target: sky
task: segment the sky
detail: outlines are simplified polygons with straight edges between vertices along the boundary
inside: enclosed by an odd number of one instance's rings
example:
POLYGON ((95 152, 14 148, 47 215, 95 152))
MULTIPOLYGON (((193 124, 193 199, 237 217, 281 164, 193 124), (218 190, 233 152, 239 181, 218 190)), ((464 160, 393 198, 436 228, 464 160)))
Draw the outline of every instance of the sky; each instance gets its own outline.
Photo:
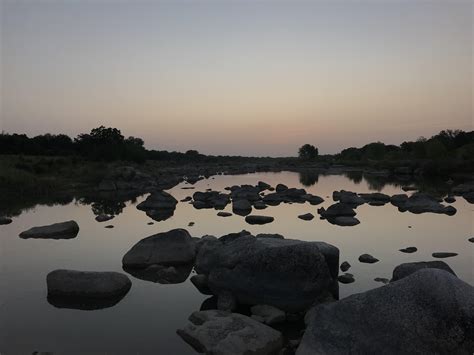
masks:
POLYGON ((64 133, 74 136, 101 125, 119 128, 124 135, 142 137, 149 149, 185 151, 196 148, 200 153, 257 156, 296 156, 298 147, 306 143, 317 146, 321 154, 338 152, 344 148, 379 141, 394 144, 424 136, 428 137, 446 128, 473 130, 473 2, 469 0, 335 0, 331 1, 185 0, 152 1, 136 0, 0 0, 0 131, 25 134, 64 133))

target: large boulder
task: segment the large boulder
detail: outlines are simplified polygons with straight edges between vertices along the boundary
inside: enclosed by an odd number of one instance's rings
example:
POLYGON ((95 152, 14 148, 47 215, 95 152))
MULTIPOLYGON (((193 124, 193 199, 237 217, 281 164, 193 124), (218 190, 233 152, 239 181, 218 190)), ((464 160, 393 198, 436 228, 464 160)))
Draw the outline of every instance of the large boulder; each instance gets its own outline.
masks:
POLYGON ((421 269, 432 268, 443 270, 448 272, 456 276, 454 272, 449 266, 449 265, 442 261, 429 261, 425 262, 421 261, 423 262, 418 262, 404 263, 397 266, 393 271, 392 281, 396 281, 408 276, 416 272, 421 269))
POLYGON ((117 303, 127 294, 131 287, 131 281, 126 275, 115 272, 99 272, 68 270, 56 270, 49 273, 47 277, 48 303, 60 308, 67 308, 87 310, 99 309, 113 306, 117 303))
POLYGON ((474 350, 474 288, 446 271, 434 269, 425 269, 416 272, 400 280, 366 292, 353 295, 337 302, 319 305, 313 308, 306 316, 307 328, 296 354, 300 355, 311 354, 342 354, 346 353, 365 354, 462 354, 471 354, 474 350))
POLYGON ((43 239, 71 239, 76 237, 79 231, 79 226, 74 220, 43 226, 34 227, 19 234, 19 236, 24 239, 34 238, 43 239))
POLYGON ((283 346, 283 338, 280 332, 272 328, 241 314, 225 312, 216 310, 208 310, 204 311, 194 312, 189 318, 189 323, 182 329, 178 329, 177 333, 198 352, 203 353, 217 355, 227 355, 276 354, 283 346))
POLYGON ((208 275, 208 286, 214 295, 218 295, 223 291, 230 291, 235 297, 239 303, 252 305, 263 304, 274 306, 283 310, 296 311, 304 310, 319 300, 325 299, 330 295, 337 298, 337 279, 339 263, 339 250, 334 246, 321 242, 308 242, 264 235, 257 238, 245 232, 231 234, 223 237, 217 241, 202 245, 197 255, 195 267, 196 272, 208 275))
POLYGON ((159 233, 143 239, 134 245, 124 256, 122 262, 124 268, 137 269, 145 269, 153 265, 165 265, 169 266, 190 264, 194 261, 195 255, 195 243, 193 239, 187 231, 183 229, 175 229, 163 233, 159 233))

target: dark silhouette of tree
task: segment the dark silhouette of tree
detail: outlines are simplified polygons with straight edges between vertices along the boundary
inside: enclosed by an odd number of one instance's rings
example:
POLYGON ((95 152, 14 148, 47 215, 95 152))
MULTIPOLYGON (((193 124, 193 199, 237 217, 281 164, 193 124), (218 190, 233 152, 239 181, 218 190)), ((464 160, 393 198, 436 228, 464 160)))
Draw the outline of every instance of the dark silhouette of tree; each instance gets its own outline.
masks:
POLYGON ((318 155, 318 149, 314 146, 310 144, 306 144, 301 147, 300 147, 298 152, 299 156, 299 158, 306 160, 314 160, 318 155))

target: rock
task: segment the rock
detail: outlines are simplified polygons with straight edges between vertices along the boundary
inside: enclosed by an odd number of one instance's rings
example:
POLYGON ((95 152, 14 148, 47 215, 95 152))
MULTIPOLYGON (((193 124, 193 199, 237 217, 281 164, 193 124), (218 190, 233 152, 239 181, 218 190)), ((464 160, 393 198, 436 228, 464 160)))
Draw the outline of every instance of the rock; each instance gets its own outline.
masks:
POLYGON ((470 181, 472 182, 469 182, 458 185, 452 189, 452 192, 457 195, 462 195, 467 193, 474 192, 474 181, 470 181))
POLYGON ((114 226, 112 225, 106 225, 105 228, 110 229, 114 228, 114 226))
POLYGON ((318 209, 318 213, 324 218, 329 219, 327 218, 342 216, 353 217, 357 214, 356 213, 352 207, 350 205, 341 203, 337 203, 330 206, 329 206, 327 210, 323 208, 318 209))
POLYGON ((115 304, 127 294, 131 287, 131 281, 126 275, 115 272, 99 272, 68 270, 57 270, 50 272, 47 276, 48 301, 52 304, 62 308, 94 309, 108 307, 115 304), (105 303, 95 301, 105 300, 105 303))
POLYGON ((284 239, 284 237, 282 235, 278 234, 271 234, 265 233, 261 233, 254 236, 257 238, 269 238, 284 239))
POLYGON ((96 215, 95 220, 98 222, 103 222, 113 219, 114 217, 113 215, 101 214, 97 216, 96 215))
POLYGON ((474 192, 470 192, 469 193, 465 193, 461 196, 469 203, 472 204, 474 203, 474 192))
POLYGON ((398 250, 404 253, 413 253, 417 251, 417 248, 415 247, 409 247, 400 249, 398 250))
POLYGON ((394 170, 394 174, 401 175, 408 175, 412 174, 412 169, 409 167, 396 167, 394 170))
POLYGON ((183 199, 179 201, 181 202, 188 202, 192 200, 192 197, 190 196, 188 196, 183 199))
POLYGON ((254 208, 259 210, 266 209, 267 207, 267 205, 262 201, 255 201, 253 204, 253 206, 254 208))
POLYGON ((252 210, 252 206, 248 200, 234 200, 236 201, 232 201, 232 208, 234 213, 243 216, 248 215, 251 211, 252 210))
POLYGON ((474 243, 474 237, 472 237, 468 239, 469 242, 474 243))
POLYGON ((195 255, 195 243, 187 231, 183 229, 175 229, 163 233, 159 233, 143 239, 134 245, 124 256, 122 261, 124 268, 139 269, 144 269, 152 265, 158 264, 170 266, 171 265, 180 265, 193 263, 195 255))
POLYGON ((256 224, 260 225, 270 223, 274 221, 274 217, 268 216, 252 215, 248 215, 247 217, 246 215, 245 221, 250 224, 256 224))
POLYGON ((180 336, 198 352, 217 355, 236 355, 259 354, 270 354, 277 353, 283 346, 283 338, 281 333, 255 320, 240 314, 224 312, 216 310, 194 312, 189 318, 189 323, 182 329, 177 330, 178 335, 180 336))
POLYGON ((333 194, 333 199, 334 201, 338 201, 343 204, 351 205, 351 207, 361 205, 365 203, 366 201, 355 193, 350 191, 341 190, 339 191, 334 191, 333 194))
POLYGON ((116 185, 113 181, 108 180, 104 180, 99 184, 98 189, 100 191, 115 191, 117 190, 117 186, 116 185))
POLYGON ((395 194, 390 198, 390 202, 397 207, 402 205, 405 204, 408 199, 408 195, 404 194, 395 194))
POLYGON ((125 271, 131 275, 139 279, 151 282, 163 284, 177 284, 182 283, 187 280, 191 272, 193 267, 192 263, 188 264, 179 265, 171 266, 167 265, 153 264, 144 268, 124 268, 125 271))
POLYGON ((232 189, 231 194, 232 200, 246 200, 251 202, 260 200, 260 196, 261 188, 250 185, 242 185, 240 186, 234 186, 232 189))
POLYGON ((189 221, 188 226, 190 226, 190 227, 195 225, 195 222, 190 222, 189 221))
POLYGON ((445 258, 457 256, 459 254, 452 252, 436 252, 431 255, 435 258, 445 258))
POLYGON ((34 238, 47 239, 71 239, 76 237, 79 231, 79 227, 77 223, 71 220, 66 222, 56 223, 51 225, 34 227, 26 231, 22 232, 19 236, 24 239, 34 238))
POLYGON ((327 218, 328 222, 329 222, 332 224, 338 225, 341 226, 354 226, 360 224, 360 222, 357 218, 353 217, 345 216, 336 216, 338 217, 331 218, 327 218))
POLYGON ((312 205, 317 205, 322 203, 323 201, 324 203, 324 199, 319 196, 314 195, 310 194, 306 194, 302 196, 304 199, 312 205))
POLYGON ((193 284, 199 291, 201 293, 205 295, 212 295, 212 291, 209 289, 207 276, 203 274, 199 274, 197 275, 193 275, 190 279, 190 280, 193 284))
POLYGON ((174 210, 178 201, 174 197, 168 193, 164 191, 157 191, 150 194, 146 199, 146 200, 137 205, 137 209, 145 211, 152 210, 158 210, 162 209, 165 210, 167 209, 174 210))
POLYGON ((153 225, 155 223, 153 222, 148 222, 147 225, 153 225))
POLYGON ((442 214, 453 215, 456 213, 456 209, 451 206, 445 206, 440 203, 437 199, 429 195, 422 193, 415 193, 406 200, 406 201, 402 203, 398 203, 399 209, 403 211, 407 210, 413 213, 417 214, 429 212, 442 214))
POLYGON ((266 190, 272 187, 268 184, 262 181, 259 181, 257 185, 260 190, 261 191, 266 190))
POLYGON ((345 272, 350 269, 351 265, 350 266, 349 262, 345 261, 342 263, 341 263, 340 267, 341 271, 345 272))
POLYGON ((454 203, 456 200, 454 196, 453 195, 449 195, 443 200, 447 203, 454 203))
POLYGON ((12 219, 7 217, 1 216, 0 217, 0 225, 6 225, 12 223, 12 219))
POLYGON ((237 301, 233 294, 229 291, 221 291, 217 296, 217 308, 218 310, 231 312, 237 308, 237 301))
POLYGON ((433 269, 425 269, 390 284, 362 293, 352 295, 337 302, 327 303, 316 306, 306 317, 307 327, 296 355, 315 354, 401 354, 452 354, 471 353, 474 348, 474 288, 445 271, 433 269))
POLYGON ((390 280, 386 278, 375 277, 377 278, 374 278, 375 283, 376 282, 380 282, 386 284, 390 282, 390 280))
POLYGON ((391 197, 388 195, 381 193, 376 192, 374 193, 360 193, 359 196, 363 198, 365 201, 371 205, 375 205, 378 206, 383 205, 391 201, 391 197))
POLYGON ((396 281, 408 276, 422 269, 430 268, 443 270, 448 272, 456 276, 454 272, 449 266, 449 265, 442 261, 430 261, 426 262, 418 262, 404 263, 398 266, 393 270, 392 279, 391 281, 396 281))
POLYGON ((411 191, 416 191, 419 189, 415 186, 402 186, 402 190, 406 192, 411 191))
POLYGON ((305 309, 315 302, 326 297, 332 295, 337 298, 336 290, 339 261, 339 250, 334 246, 321 242, 311 242, 271 237, 255 237, 244 231, 223 236, 216 242, 204 245, 200 248, 196 258, 195 269, 198 273, 208 275, 209 287, 214 295, 218 295, 223 291, 230 291, 240 304, 256 305, 261 304, 267 304, 286 311, 300 311, 305 309))
POLYGON ((288 190, 288 187, 286 185, 282 184, 277 184, 275 189, 277 193, 278 192, 282 192, 288 190))
POLYGON ((216 191, 209 191, 205 192, 195 192, 193 195, 194 203, 193 201, 193 206, 198 209, 203 208, 207 208, 224 209, 230 201, 228 194, 220 193, 216 191))
POLYGON ((379 261, 380 260, 376 258, 369 254, 363 254, 359 256, 359 261, 363 263, 375 263, 379 261))
POLYGON ((314 219, 314 215, 310 213, 305 213, 307 214, 299 215, 298 218, 299 218, 306 221, 310 221, 310 220, 314 219))
POLYGON ((338 281, 345 284, 353 283, 355 280, 352 274, 348 273, 344 273, 346 274, 340 275, 338 277, 338 281))
POLYGON ((283 322, 286 320, 286 316, 284 312, 277 308, 269 305, 256 305, 251 307, 252 317, 256 316, 261 318, 265 324, 271 325, 283 322))
POLYGON ((219 212, 218 211, 217 216, 224 217, 228 217, 232 216, 232 213, 226 212, 221 212, 223 211, 219 212))

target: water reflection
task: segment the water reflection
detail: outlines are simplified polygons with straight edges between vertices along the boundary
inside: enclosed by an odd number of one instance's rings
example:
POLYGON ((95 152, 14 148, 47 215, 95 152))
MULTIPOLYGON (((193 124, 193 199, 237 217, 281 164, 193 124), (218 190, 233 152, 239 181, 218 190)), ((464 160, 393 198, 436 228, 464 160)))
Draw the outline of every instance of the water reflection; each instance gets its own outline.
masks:
POLYGON ((86 310, 90 311, 113 307, 123 299, 127 295, 125 294, 118 297, 109 298, 105 299, 85 298, 79 297, 68 297, 48 296, 47 299, 48 303, 57 308, 61 308, 81 310, 86 310))
POLYGON ((363 176, 363 175, 362 171, 349 171, 344 174, 348 179, 352 181, 356 184, 358 185, 362 182, 363 176))
POLYGON ((166 266, 155 264, 143 269, 124 268, 124 271, 137 278, 146 281, 163 284, 177 284, 182 283, 187 280, 193 268, 193 264, 174 266, 166 266))
POLYGON ((314 185, 318 182, 319 178, 319 172, 308 170, 300 172, 299 173, 299 180, 302 185, 306 187, 309 187, 314 185))

